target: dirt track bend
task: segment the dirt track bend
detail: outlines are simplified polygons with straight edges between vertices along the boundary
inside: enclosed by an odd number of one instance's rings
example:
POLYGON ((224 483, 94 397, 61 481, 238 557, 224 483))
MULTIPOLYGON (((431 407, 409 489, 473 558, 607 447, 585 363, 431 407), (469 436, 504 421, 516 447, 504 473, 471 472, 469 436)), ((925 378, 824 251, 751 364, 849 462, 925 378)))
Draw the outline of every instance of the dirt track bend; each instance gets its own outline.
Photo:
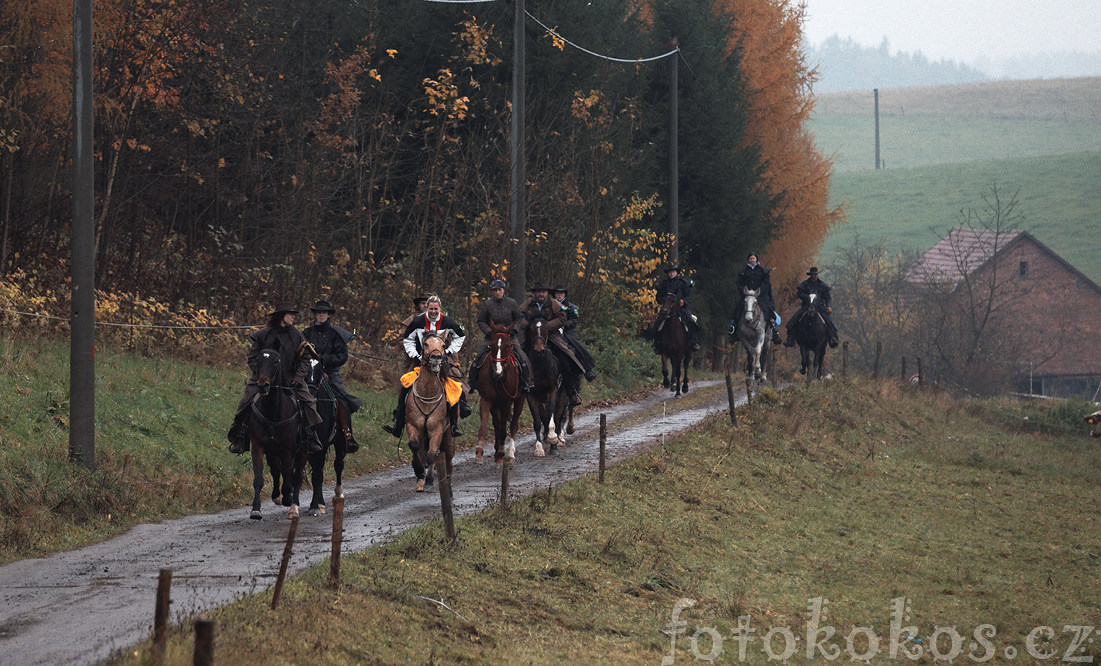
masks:
MULTIPOLYGON (((173 570, 171 623, 179 623, 203 611, 274 585, 289 527, 286 510, 265 499, 263 521, 250 521, 248 507, 140 526, 107 542, 45 558, 20 561, 0 567, 0 661, 4 664, 95 664, 151 635, 159 569, 173 570)), ((558 456, 534 459, 531 431, 518 436, 517 459, 510 472, 510 496, 527 494, 598 470, 599 413, 607 414, 608 434, 605 453, 611 464, 687 429, 728 406, 724 381, 695 382, 688 396, 677 401, 660 389, 634 402, 590 409, 575 418, 576 431, 558 456)), ((438 491, 414 494, 412 472, 406 466, 346 481, 343 552, 354 552, 379 544, 411 527, 440 516, 438 491)), ((472 450, 457 454, 454 463, 454 507, 456 515, 472 514, 499 498, 500 473, 492 462, 492 444, 485 464, 474 466, 472 450)), ((289 570, 294 573, 327 558, 331 547, 331 516, 301 517, 289 570)), ((473 443, 477 423, 467 420, 465 442, 473 443)), ((264 497, 270 496, 270 477, 265 484, 264 497)), ((324 496, 331 500, 331 485, 324 496)))

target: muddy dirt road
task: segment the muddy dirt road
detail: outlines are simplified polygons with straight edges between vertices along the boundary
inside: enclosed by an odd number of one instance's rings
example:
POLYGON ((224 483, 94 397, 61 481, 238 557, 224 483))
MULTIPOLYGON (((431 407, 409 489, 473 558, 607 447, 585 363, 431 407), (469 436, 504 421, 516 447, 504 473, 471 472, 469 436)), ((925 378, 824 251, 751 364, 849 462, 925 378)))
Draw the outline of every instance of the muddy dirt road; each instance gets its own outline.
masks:
MULTIPOLYGON (((100 544, 47 558, 21 561, 0 567, 0 664, 88 664, 102 662, 114 653, 147 638, 151 633, 159 569, 173 570, 171 622, 178 623, 197 613, 274 585, 289 526, 285 508, 273 506, 268 499, 264 505, 264 521, 249 520, 249 507, 135 527, 129 533, 100 544)), ((510 495, 524 495, 598 470, 599 413, 607 414, 607 458, 611 463, 650 447, 728 408, 724 381, 697 382, 686 397, 675 400, 660 390, 632 403, 593 408, 575 418, 576 432, 556 457, 533 458, 533 438, 529 431, 518 438, 517 459, 510 472, 510 495)), ((344 553, 372 547, 413 526, 440 516, 438 491, 414 494, 412 472, 405 467, 360 477, 345 483, 344 553)), ((475 512, 498 499, 501 475, 492 461, 492 444, 488 464, 474 465, 472 451, 457 454, 454 463, 454 506, 457 516, 475 512)), ((331 516, 301 517, 290 568, 294 572, 328 558, 331 542, 331 516)), ((467 423, 465 442, 472 442, 476 423, 467 423)), ((270 497, 270 477, 263 490, 270 497)), ((331 501, 331 486, 324 495, 331 501)))

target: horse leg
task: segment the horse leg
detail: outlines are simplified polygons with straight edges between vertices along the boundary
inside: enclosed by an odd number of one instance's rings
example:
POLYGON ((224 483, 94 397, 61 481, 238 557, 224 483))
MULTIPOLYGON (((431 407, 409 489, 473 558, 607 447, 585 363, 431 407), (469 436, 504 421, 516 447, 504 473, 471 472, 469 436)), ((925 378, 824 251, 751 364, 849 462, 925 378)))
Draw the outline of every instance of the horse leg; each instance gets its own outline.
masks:
POLYGON ((485 398, 483 392, 480 402, 480 425, 477 436, 474 461, 477 465, 483 462, 484 450, 488 434, 488 424, 493 408, 491 402, 485 398))
MULTIPOLYGON (((663 382, 662 384, 664 388, 670 388, 669 373, 667 368, 667 356, 663 351, 662 356, 662 368, 663 382)), ((672 360, 668 359, 668 364, 672 366, 672 360)), ((675 369, 674 371, 674 377, 676 376, 675 369)))
POLYGON ((280 466, 282 482, 282 505, 285 507, 290 507, 296 504, 297 499, 294 494, 294 482, 293 478, 294 472, 294 451, 288 451, 280 455, 280 466))
POLYGON ((281 492, 282 488, 281 479, 280 466, 278 456, 266 455, 266 457, 272 480, 272 494, 271 498, 274 505, 279 506, 281 505, 282 496, 281 492))
POLYGON ((574 415, 574 408, 571 404, 567 404, 567 412, 568 418, 565 433, 571 435, 575 433, 573 417, 574 415))
POLYGON ((290 507, 288 518, 295 518, 299 516, 300 492, 308 456, 304 453, 292 455, 292 465, 290 494, 293 498, 290 507))
POLYGON ((345 464, 346 449, 338 444, 334 458, 334 467, 336 479, 336 483, 334 491, 334 498, 343 498, 342 483, 342 475, 345 464))
POLYGON ((420 455, 420 446, 416 439, 411 437, 408 442, 408 445, 412 454, 411 464, 417 480, 415 490, 417 492, 422 492, 426 484, 426 469, 424 464, 420 455))
POLYGON ((324 512, 323 484, 324 472, 324 467, 326 455, 324 449, 322 452, 309 455, 309 462, 311 473, 312 498, 307 514, 308 516, 316 516, 324 512))
POLYGON ((688 371, 691 357, 691 352, 687 352, 682 361, 682 377, 683 377, 681 389, 681 393, 687 393, 689 390, 688 371))
POLYGON ((515 460, 515 440, 519 427, 519 423, 523 408, 523 402, 518 400, 513 405, 511 422, 507 420, 508 414, 507 407, 502 416, 502 426, 508 425, 507 432, 508 436, 505 442, 505 456, 510 460, 515 460))
POLYGON ((264 481, 264 453, 262 447, 253 444, 251 448, 254 477, 253 485, 254 493, 250 518, 256 520, 262 520, 260 496, 264 481))

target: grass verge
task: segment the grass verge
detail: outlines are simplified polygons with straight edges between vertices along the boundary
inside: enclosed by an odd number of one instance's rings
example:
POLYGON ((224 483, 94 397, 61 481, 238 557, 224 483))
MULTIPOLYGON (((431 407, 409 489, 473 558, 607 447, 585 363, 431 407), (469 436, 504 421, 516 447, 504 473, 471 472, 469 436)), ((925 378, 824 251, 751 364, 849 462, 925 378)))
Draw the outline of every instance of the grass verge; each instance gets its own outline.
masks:
MULTIPOLYGON (((605 485, 587 477, 525 498, 508 511, 492 510, 459 521, 458 541, 446 543, 439 521, 411 530, 385 546, 346 557, 340 590, 326 589, 327 564, 287 583, 277 612, 269 612, 270 590, 213 612, 217 656, 239 663, 655 663, 671 650, 666 628, 679 601, 686 625, 673 654, 681 664, 717 652, 722 663, 766 663, 770 657, 761 639, 771 631, 770 654, 787 663, 817 663, 851 648, 858 655, 880 650, 873 663, 884 661, 891 648, 892 600, 907 603, 897 650, 922 651, 921 664, 954 653, 953 636, 961 636, 956 658, 1035 664, 1081 646, 1077 656, 1095 656, 1096 649, 1068 627, 1093 627, 1101 623, 1100 452, 1084 433, 1020 423, 1020 405, 953 399, 942 394, 902 392, 895 384, 834 381, 763 395, 752 410, 742 410, 737 430, 724 417, 610 470, 605 485), (754 630, 742 658, 735 638, 740 623, 754 630), (794 652, 785 656, 785 631, 790 633, 794 652), (825 652, 807 650, 807 633, 825 652)), ((171 630, 168 663, 188 663, 191 658, 190 625, 171 630)), ((148 643, 117 659, 139 664, 150 657, 148 643)), ((1034 414, 1050 407, 1029 405, 1034 414)))

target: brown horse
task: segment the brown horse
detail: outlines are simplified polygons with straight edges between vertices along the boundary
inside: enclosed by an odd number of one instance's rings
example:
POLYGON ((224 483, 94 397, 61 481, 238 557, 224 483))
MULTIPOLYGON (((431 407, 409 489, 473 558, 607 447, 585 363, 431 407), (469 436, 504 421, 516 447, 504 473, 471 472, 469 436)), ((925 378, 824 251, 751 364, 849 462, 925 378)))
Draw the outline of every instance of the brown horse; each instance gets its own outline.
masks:
POLYGON ((298 444, 298 432, 301 420, 293 389, 284 383, 279 351, 264 349, 257 356, 257 384, 259 391, 253 401, 249 429, 254 480, 254 494, 250 518, 262 520, 260 494, 264 480, 264 464, 266 460, 271 473, 273 486, 272 499, 274 503, 290 508, 289 517, 293 518, 299 515, 298 498, 306 463, 307 453, 305 447, 298 444))
POLYGON ((688 367, 692 351, 690 338, 685 324, 681 318, 679 298, 674 294, 666 294, 660 310, 660 317, 662 321, 656 334, 662 360, 663 386, 669 388, 678 397, 689 390, 688 367), (672 368, 672 383, 667 368, 667 362, 672 368))
POLYGON ((406 404, 406 427, 413 452, 413 464, 417 479, 416 491, 420 492, 433 483, 437 453, 442 449, 446 457, 447 477, 451 475, 455 444, 449 425, 448 410, 444 380, 449 369, 446 363, 444 339, 438 336, 432 335, 424 338, 422 360, 419 373, 413 383, 406 404))
POLYGON ((494 435, 495 463, 502 464, 505 458, 515 459, 515 439, 526 396, 520 391, 520 371, 512 352, 511 336, 515 323, 506 326, 497 324, 491 320, 492 333, 489 340, 489 354, 478 370, 478 391, 480 395, 480 413, 481 419, 475 454, 475 462, 481 462, 488 431, 488 420, 492 416, 494 435))

